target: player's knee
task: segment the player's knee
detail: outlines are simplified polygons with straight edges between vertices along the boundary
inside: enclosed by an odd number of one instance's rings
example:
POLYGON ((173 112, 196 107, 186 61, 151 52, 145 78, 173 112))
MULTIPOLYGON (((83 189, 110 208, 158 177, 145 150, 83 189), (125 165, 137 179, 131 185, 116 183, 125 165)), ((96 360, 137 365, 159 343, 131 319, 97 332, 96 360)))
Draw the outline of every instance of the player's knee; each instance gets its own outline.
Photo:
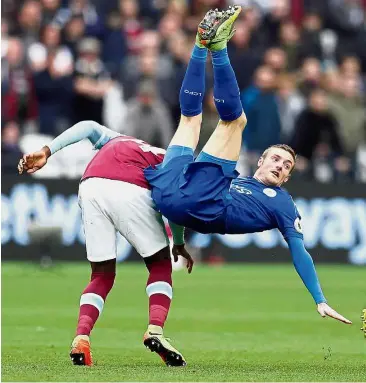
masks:
POLYGON ((108 274, 117 272, 116 271, 116 259, 112 259, 110 260, 99 262, 90 262, 91 264, 92 273, 108 273, 108 274))
POLYGON ((240 115, 236 121, 235 119, 235 125, 243 130, 244 130, 244 129, 247 124, 247 118, 244 112, 244 110, 241 116, 240 115))
POLYGON ((170 247, 168 246, 165 247, 156 253, 148 257, 144 258, 145 263, 148 269, 151 265, 156 264, 162 261, 171 261, 170 251, 170 247))

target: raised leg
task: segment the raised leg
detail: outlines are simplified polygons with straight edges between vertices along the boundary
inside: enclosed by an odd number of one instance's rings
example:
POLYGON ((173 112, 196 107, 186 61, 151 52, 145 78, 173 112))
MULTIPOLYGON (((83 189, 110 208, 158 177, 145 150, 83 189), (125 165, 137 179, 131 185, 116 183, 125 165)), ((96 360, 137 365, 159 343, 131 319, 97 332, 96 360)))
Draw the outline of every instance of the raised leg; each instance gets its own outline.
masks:
POLYGON ((241 105, 240 92, 234 72, 229 59, 226 46, 227 42, 233 34, 233 24, 240 12, 240 7, 235 7, 225 11, 228 15, 226 20, 218 30, 208 46, 212 53, 212 59, 214 75, 214 98, 216 106, 220 119, 218 124, 214 132, 204 147, 197 161, 207 161, 211 156, 222 160, 235 162, 234 166, 239 158, 242 142, 242 134, 246 124, 246 117, 241 105))

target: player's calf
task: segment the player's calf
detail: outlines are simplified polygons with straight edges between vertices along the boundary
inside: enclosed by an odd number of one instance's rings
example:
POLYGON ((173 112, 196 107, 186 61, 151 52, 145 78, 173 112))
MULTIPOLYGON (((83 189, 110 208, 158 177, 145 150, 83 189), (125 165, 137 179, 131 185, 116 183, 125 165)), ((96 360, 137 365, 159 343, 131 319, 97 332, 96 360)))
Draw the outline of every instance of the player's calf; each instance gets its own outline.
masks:
POLYGON ((169 145, 170 146, 182 146, 193 149, 194 151, 197 146, 199 140, 200 132, 202 121, 202 113, 194 116, 186 116, 182 114, 181 117, 180 122, 176 131, 169 145))
POLYGON ((76 332, 76 336, 72 344, 70 355, 72 361, 74 365, 92 365, 92 358, 90 350, 90 345, 89 336, 104 307, 105 300, 113 286, 115 278, 115 259, 101 262, 91 262, 92 272, 90 282, 83 292, 80 299, 80 305, 78 321, 76 332))
MULTIPOLYGON (((239 117, 232 121, 224 121, 220 120, 218 125, 206 144, 203 149, 202 152, 217 158, 229 161, 238 161, 241 149, 242 135, 244 129, 247 122, 246 117, 244 111, 239 117)), ((196 159, 199 160, 201 155, 202 154, 196 159)))
POLYGON ((149 323, 148 328, 144 335, 143 340, 145 346, 153 352, 156 352, 162 359, 167 366, 185 366, 186 363, 181 353, 177 351, 163 335, 163 328, 168 315, 173 294, 172 285, 172 268, 170 252, 170 248, 167 246, 152 256, 148 257, 144 259, 146 266, 149 271, 149 275, 146 287, 146 291, 149 298, 149 323))

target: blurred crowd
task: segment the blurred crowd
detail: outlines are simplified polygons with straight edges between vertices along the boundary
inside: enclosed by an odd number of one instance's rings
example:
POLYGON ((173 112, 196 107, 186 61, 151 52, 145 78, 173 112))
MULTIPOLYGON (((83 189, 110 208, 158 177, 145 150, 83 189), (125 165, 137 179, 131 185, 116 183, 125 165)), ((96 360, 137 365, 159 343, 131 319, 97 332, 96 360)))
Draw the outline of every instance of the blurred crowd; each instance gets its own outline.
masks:
MULTIPOLYGON (((209 8, 224 8, 231 4, 228 0, 3 0, 1 25, 2 51, 2 173, 14 173, 18 159, 34 142, 49 140, 80 120, 94 120, 118 132, 135 136, 157 146, 167 147, 179 120, 179 91, 192 48, 198 23, 209 8)), ((248 118, 248 125, 245 129, 240 167, 241 173, 249 173, 256 165, 258 154, 273 143, 289 143, 299 154, 296 177, 329 182, 366 181, 366 0, 237 0, 245 8, 236 24, 236 33, 227 47, 238 80, 243 106, 248 118)), ((212 67, 207 61, 207 82, 200 150, 217 124, 218 118, 212 96, 212 67)))

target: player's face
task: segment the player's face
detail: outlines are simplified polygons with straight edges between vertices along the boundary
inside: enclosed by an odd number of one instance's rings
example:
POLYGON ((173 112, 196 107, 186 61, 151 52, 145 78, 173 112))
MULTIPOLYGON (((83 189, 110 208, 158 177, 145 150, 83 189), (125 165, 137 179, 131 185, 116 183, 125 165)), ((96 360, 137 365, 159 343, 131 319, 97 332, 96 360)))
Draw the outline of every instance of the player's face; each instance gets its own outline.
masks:
POLYGON ((280 186, 284 183, 288 181, 291 171, 294 166, 294 161, 292 155, 288 152, 280 148, 271 148, 265 157, 261 157, 258 162, 258 169, 256 173, 257 176, 261 181, 267 185, 276 186, 280 186))

